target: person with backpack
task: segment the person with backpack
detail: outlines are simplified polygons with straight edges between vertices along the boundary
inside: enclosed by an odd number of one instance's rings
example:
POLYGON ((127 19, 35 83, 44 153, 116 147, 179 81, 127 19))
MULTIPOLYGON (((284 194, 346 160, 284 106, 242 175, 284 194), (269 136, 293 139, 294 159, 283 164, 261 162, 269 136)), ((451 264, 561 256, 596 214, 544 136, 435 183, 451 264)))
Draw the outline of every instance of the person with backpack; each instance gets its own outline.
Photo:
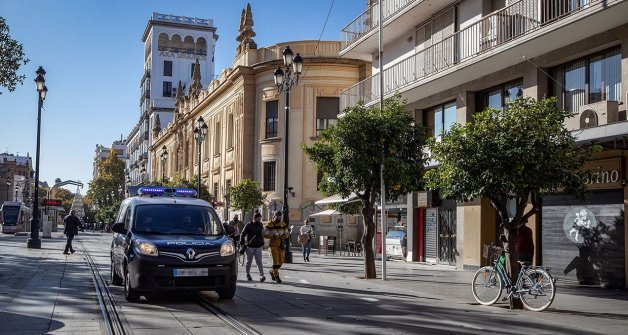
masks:
POLYGON ((262 259, 262 248, 264 244, 264 227, 261 221, 261 213, 256 212, 252 221, 245 225, 240 235, 239 244, 245 248, 244 251, 246 255, 246 265, 245 265, 247 277, 247 281, 253 281, 250 272, 253 259, 255 259, 256 264, 260 274, 259 281, 263 283, 266 279, 264 273, 262 259))

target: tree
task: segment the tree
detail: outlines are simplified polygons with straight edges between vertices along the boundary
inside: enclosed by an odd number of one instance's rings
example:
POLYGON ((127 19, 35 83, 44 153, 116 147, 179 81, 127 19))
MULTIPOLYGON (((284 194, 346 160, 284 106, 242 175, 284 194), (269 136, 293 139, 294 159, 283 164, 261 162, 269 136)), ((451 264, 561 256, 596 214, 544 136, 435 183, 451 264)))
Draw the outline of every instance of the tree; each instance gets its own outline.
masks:
POLYGON ((0 87, 5 87, 12 93, 15 89, 17 84, 22 84, 26 75, 17 75, 20 66, 25 65, 29 60, 25 56, 22 45, 15 40, 12 39, 10 35, 10 30, 4 18, 0 16, 0 87))
POLYGON ((249 179, 244 179, 238 184, 229 188, 228 191, 230 198, 230 203, 232 207, 239 209, 242 213, 242 221, 246 223, 245 216, 254 209, 262 205, 263 205, 264 198, 258 181, 256 181, 249 179))
POLYGON ((386 199, 393 199, 421 189, 422 174, 425 161, 423 150, 426 139, 426 132, 422 126, 415 124, 414 117, 407 111, 398 96, 385 101, 383 112, 378 106, 367 108, 362 104, 346 110, 336 125, 323 132, 321 140, 310 147, 303 146, 305 153, 311 161, 315 162, 317 170, 324 175, 318 189, 325 195, 339 194, 346 198, 352 193, 356 194, 361 201, 365 227, 362 242, 365 248, 364 257, 364 278, 376 278, 374 254, 371 242, 375 235, 375 224, 373 219, 375 212, 375 203, 381 199, 380 171, 383 158, 386 199))
POLYGON ((463 125, 454 125, 449 132, 443 135, 440 142, 431 139, 429 146, 433 160, 438 161, 438 167, 427 172, 425 177, 428 187, 439 190, 443 197, 461 202, 465 202, 480 197, 487 198, 496 210, 501 221, 505 238, 504 247, 507 252, 507 268, 514 281, 518 273, 517 257, 514 242, 518 227, 525 224, 530 217, 539 212, 540 200, 543 194, 561 192, 583 197, 586 191, 584 180, 589 172, 581 170, 582 165, 591 158, 593 148, 576 148, 575 139, 563 125, 564 119, 574 114, 558 109, 555 97, 538 101, 531 98, 519 98, 502 110, 488 109, 474 116, 474 122, 463 125), (510 215, 507 210, 507 201, 514 201, 516 211, 510 215))
POLYGON ((54 189, 53 190, 54 194, 53 198, 58 199, 62 201, 62 205, 66 214, 70 211, 75 195, 75 194, 68 190, 63 188, 56 188, 54 189))
POLYGON ((97 206, 96 219, 107 223, 113 222, 123 196, 125 185, 124 173, 125 165, 123 161, 119 159, 117 150, 111 150, 111 152, 105 160, 98 162, 97 166, 98 172, 98 176, 89 183, 89 187, 87 195, 97 206))

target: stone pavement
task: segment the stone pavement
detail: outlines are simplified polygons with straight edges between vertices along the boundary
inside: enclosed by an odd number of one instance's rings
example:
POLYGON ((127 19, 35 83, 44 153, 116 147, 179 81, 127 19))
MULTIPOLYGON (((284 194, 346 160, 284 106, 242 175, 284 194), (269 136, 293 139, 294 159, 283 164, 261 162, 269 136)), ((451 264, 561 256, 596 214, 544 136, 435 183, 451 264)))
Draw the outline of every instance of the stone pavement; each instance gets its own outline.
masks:
MULTIPOLYGON (((628 327, 628 292, 624 290, 613 290, 580 286, 559 280, 555 302, 548 310, 540 313, 508 310, 505 302, 488 307, 477 305, 469 291, 473 273, 446 266, 391 261, 387 263, 387 281, 381 280, 381 262, 376 262, 379 279, 365 280, 357 278, 362 274, 363 264, 360 256, 320 255, 314 250, 308 263, 302 263, 299 250, 293 250, 295 263, 285 265, 282 271, 283 284, 268 283, 260 284, 253 270, 254 282, 246 282, 241 268, 237 297, 232 301, 218 301, 220 308, 242 320, 264 334, 372 334, 371 325, 390 330, 385 334, 475 334, 479 333, 528 334, 625 334, 628 327), (509 331, 500 331, 501 324, 510 324, 509 331)), ((26 236, 0 235, 0 334, 102 334, 102 317, 90 272, 83 256, 79 241, 85 239, 96 239, 94 245, 104 248, 97 253, 107 253, 109 234, 80 233, 75 244, 76 254, 62 255, 65 239, 60 233, 53 233, 52 239, 42 239, 42 249, 26 249, 26 236)), ((265 254, 265 263, 271 261, 265 254)))
POLYGON ((6 335, 51 334, 80 334, 91 335, 102 334, 101 330, 102 316, 96 295, 92 277, 81 250, 75 241, 74 247, 77 252, 71 255, 62 254, 66 239, 59 233, 52 233, 52 238, 42 239, 42 249, 27 249, 26 244, 27 236, 1 235, 0 240, 0 334, 6 335))

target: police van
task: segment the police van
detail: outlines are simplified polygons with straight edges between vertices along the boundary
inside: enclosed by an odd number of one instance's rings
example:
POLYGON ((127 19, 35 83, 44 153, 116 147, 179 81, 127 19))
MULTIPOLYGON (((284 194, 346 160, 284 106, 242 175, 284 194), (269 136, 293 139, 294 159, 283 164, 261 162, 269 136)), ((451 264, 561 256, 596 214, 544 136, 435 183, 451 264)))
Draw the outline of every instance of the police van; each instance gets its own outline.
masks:
POLYGON ((114 233, 111 248, 111 284, 124 286, 125 299, 130 302, 137 302, 142 295, 147 297, 162 291, 198 291, 209 290, 216 291, 221 299, 231 299, 235 295, 238 270, 234 243, 224 232, 220 219, 214 209, 208 202, 196 198, 196 191, 192 189, 144 186, 137 188, 137 194, 126 199, 122 203, 112 229, 114 233))

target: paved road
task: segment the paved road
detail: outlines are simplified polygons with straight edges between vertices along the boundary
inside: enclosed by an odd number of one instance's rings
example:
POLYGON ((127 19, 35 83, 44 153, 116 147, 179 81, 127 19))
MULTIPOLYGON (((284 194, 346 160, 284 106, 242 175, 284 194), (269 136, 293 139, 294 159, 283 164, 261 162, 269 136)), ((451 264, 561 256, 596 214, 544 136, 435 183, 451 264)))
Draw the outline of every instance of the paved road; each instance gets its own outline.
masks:
MULTIPOLYGON (((446 267, 400 262, 387 262, 388 281, 358 279, 362 272, 362 259, 357 257, 311 255, 312 263, 301 263, 295 249, 295 264, 287 264, 282 276, 284 284, 239 281, 236 297, 229 301, 218 300, 213 292, 202 293, 225 311, 235 316, 262 334, 481 334, 489 333, 508 334, 625 334, 628 326, 628 295, 626 291, 578 287, 560 281, 555 302, 546 312, 510 311, 505 303, 489 307, 477 305, 470 292, 471 273, 446 267)), ((65 260, 45 272, 19 271, 32 261, 25 246, 25 238, 19 243, 14 242, 18 237, 0 238, 0 309, 0 322, 17 316, 27 322, 49 322, 51 333, 98 333, 99 318, 95 302, 79 302, 72 299, 73 292, 84 291, 93 295, 81 295, 83 299, 94 298, 92 281, 79 253, 66 257, 61 255, 63 238, 42 241, 43 252, 65 260), (78 314, 63 315, 63 309, 54 309, 48 314, 38 312, 36 305, 22 305, 19 296, 45 296, 47 290, 40 287, 51 280, 43 274, 54 277, 63 289, 55 288, 57 305, 70 311, 72 303, 85 305, 78 314), (82 322, 71 322, 73 318, 82 322)), ((220 320, 192 302, 187 296, 176 296, 133 304, 125 303, 120 287, 110 287, 133 334, 226 334, 233 333, 220 320)), ((96 261, 103 276, 109 277, 109 256, 110 235, 86 233, 77 237, 96 261)), ((5 334, 7 328, 0 325, 0 333, 5 334)), ((267 269, 271 258, 264 257, 267 269)), ((240 278, 245 278, 244 270, 240 268, 240 278)), ((252 270, 255 281, 258 276, 252 270)))

